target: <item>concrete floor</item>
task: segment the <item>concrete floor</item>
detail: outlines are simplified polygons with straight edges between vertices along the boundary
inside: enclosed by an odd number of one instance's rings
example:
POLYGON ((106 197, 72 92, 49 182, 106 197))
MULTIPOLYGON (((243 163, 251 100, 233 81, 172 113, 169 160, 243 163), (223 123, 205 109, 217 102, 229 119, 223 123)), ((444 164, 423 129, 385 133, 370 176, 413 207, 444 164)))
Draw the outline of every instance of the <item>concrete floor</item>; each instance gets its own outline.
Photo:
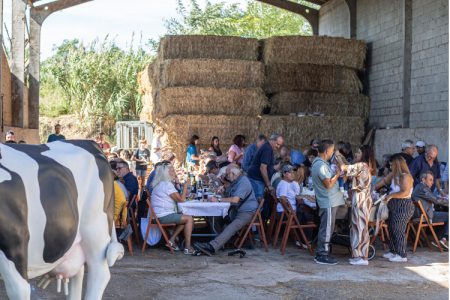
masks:
MULTIPOLYGON (((177 251, 173 256, 166 247, 153 247, 142 254, 136 245, 132 258, 127 250, 124 258, 111 268, 111 279, 104 294, 104 299, 206 299, 210 300, 235 299, 418 299, 448 299, 449 293, 449 257, 448 252, 441 253, 437 250, 420 249, 412 255, 412 247, 409 247, 407 263, 391 263, 380 256, 385 253, 378 244, 376 256, 367 266, 353 266, 348 263, 349 253, 346 247, 333 246, 333 256, 339 261, 338 265, 328 266, 316 264, 309 252, 300 249, 293 244, 289 244, 284 255, 280 255, 278 248, 274 250, 270 247, 267 253, 257 246, 254 250, 247 250, 247 256, 241 260, 238 256, 228 257, 228 251, 218 253, 212 257, 202 256, 189 256, 177 251)), ((51 283, 46 290, 37 289, 43 299, 65 299, 61 294, 57 295, 55 283, 51 283)), ((3 281, 0 281, 0 299, 6 299, 3 281)), ((36 285, 37 279, 32 279, 32 284, 36 285)))

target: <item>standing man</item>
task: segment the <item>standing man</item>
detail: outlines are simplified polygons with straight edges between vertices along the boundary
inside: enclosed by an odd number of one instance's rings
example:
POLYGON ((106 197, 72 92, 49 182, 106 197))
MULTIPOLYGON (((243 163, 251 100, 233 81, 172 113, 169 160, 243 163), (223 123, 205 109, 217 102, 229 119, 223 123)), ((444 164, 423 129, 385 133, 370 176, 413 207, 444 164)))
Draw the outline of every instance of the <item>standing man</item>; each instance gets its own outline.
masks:
POLYGON ((312 164, 312 175, 314 186, 314 191, 319 209, 320 225, 318 235, 318 241, 315 259, 316 263, 321 264, 333 265, 338 263, 335 259, 329 255, 329 245, 331 237, 334 231, 336 214, 338 207, 345 204, 343 194, 339 189, 339 185, 337 180, 341 174, 338 171, 333 177, 329 162, 334 153, 334 141, 325 139, 319 145, 318 155, 312 164))
POLYGON ((244 172, 248 172, 248 168, 249 168, 252 161, 254 155, 261 146, 263 144, 267 141, 267 137, 264 135, 259 135, 257 138, 257 142, 254 144, 250 145, 246 148, 243 161, 241 166, 244 172))
POLYGON ((402 144, 402 152, 393 155, 399 155, 403 157, 404 158, 407 165, 408 167, 414 159, 413 157, 415 150, 415 146, 413 141, 409 140, 405 140, 402 144))
POLYGON ((438 154, 438 147, 434 145, 429 145, 424 153, 415 158, 409 166, 409 168, 411 175, 414 179, 414 187, 416 187, 421 181, 420 175, 427 171, 431 172, 433 175, 433 183, 430 187, 431 191, 434 192, 436 186, 441 197, 447 197, 442 188, 440 182, 440 169, 439 164, 436 158, 438 154))
POLYGON ((262 200, 264 197, 264 188, 267 187, 273 194, 276 190, 270 183, 270 179, 276 170, 278 172, 279 166, 275 167, 274 155, 274 151, 280 148, 283 142, 283 138, 280 134, 276 133, 271 136, 269 141, 264 143, 257 151, 253 157, 250 167, 248 169, 248 177, 252 185, 257 200, 260 197, 262 200))
POLYGON ((425 153, 426 149, 426 144, 422 141, 418 141, 416 144, 416 148, 418 155, 420 155, 424 153, 425 153))
POLYGON ((168 148, 167 146, 162 146, 162 144, 160 140, 160 138, 162 138, 164 134, 163 130, 161 128, 157 128, 155 131, 155 136, 152 141, 151 147, 151 151, 150 160, 152 161, 153 165, 160 161, 162 156, 162 151, 168 148))
POLYGON ((110 152, 110 150, 111 148, 109 143, 107 142, 106 141, 106 137, 104 132, 100 133, 100 142, 98 142, 98 144, 103 151, 104 152, 110 152))
POLYGON ((283 147, 280 153, 283 158, 287 156, 288 156, 291 158, 291 162, 293 166, 297 165, 299 166, 303 164, 306 160, 306 159, 304 156, 301 152, 295 150, 291 150, 287 147, 283 147))
POLYGON ((13 131, 12 130, 8 130, 10 131, 7 131, 6 135, 6 139, 7 143, 9 141, 15 141, 15 135, 13 131))
POLYGON ((147 167, 148 161, 150 157, 150 152, 146 147, 147 143, 146 140, 140 140, 140 147, 135 151, 133 160, 136 161, 136 174, 142 185, 144 184, 144 180, 147 175, 147 167))
POLYGON ((65 135, 64 137, 61 133, 60 135, 61 127, 61 125, 60 124, 56 124, 55 127, 55 133, 50 135, 49 136, 47 142, 47 143, 59 140, 66 140, 65 135))

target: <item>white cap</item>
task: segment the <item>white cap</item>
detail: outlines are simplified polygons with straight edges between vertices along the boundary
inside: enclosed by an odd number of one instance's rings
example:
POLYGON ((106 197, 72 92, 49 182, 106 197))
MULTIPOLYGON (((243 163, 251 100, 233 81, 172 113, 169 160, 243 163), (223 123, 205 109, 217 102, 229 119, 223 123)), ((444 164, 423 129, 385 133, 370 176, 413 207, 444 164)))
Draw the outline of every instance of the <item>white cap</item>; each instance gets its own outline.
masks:
POLYGON ((424 142, 423 141, 419 141, 416 143, 416 147, 425 147, 426 146, 424 142))

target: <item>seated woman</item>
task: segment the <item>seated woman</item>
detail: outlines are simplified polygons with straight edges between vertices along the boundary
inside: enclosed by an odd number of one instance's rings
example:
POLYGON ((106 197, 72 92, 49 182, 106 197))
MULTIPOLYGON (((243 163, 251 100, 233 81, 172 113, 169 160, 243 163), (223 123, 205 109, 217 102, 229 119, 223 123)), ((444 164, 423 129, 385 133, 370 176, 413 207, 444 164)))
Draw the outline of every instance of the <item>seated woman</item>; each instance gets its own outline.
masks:
POLYGON ((245 152, 244 150, 245 140, 245 136, 241 135, 237 135, 233 140, 233 145, 229 148, 228 159, 229 162, 238 164, 239 168, 240 167, 243 161, 244 156, 245 152))
MULTIPOLYGON (((114 182, 115 202, 115 206, 114 221, 116 221, 121 212, 126 201, 126 196, 125 191, 128 195, 128 193, 123 185, 123 184, 118 181, 119 179, 117 175, 117 172, 113 170, 114 178, 114 182)), ((125 210, 123 217, 127 218, 127 210, 125 210)))
MULTIPOLYGON (((186 245, 184 252, 186 254, 191 254, 195 251, 191 245, 191 236, 193 224, 193 220, 192 216, 180 214, 175 212, 176 201, 181 203, 185 201, 188 186, 190 186, 190 179, 184 184, 181 196, 174 187, 173 181, 178 180, 173 165, 169 163, 162 163, 156 170, 155 176, 152 182, 153 190, 151 200, 151 204, 161 224, 173 223, 177 224, 173 233, 169 240, 169 242, 174 250, 179 250, 178 244, 176 246, 175 240, 179 233, 184 229, 184 234, 186 245)), ((155 223, 155 219, 151 222, 155 223)), ((151 211, 149 211, 150 216, 151 211)))
POLYGON ((276 189, 281 180, 281 171, 284 165, 290 165, 292 166, 290 159, 290 157, 286 157, 282 158, 283 157, 279 157, 275 159, 275 165, 279 167, 278 168, 280 171, 274 173, 271 178, 270 181, 272 186, 276 189))

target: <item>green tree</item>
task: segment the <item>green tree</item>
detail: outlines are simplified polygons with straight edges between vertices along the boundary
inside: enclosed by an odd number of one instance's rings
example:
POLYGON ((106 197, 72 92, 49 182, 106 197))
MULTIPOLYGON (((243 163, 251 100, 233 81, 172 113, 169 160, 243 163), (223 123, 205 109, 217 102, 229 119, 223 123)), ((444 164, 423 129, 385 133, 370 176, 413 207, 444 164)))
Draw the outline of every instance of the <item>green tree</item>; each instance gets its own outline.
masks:
POLYGON ((106 37, 103 42, 95 41, 84 47, 78 40, 66 41, 60 46, 53 49, 57 52, 41 64, 41 96, 47 96, 57 94, 63 98, 68 113, 74 113, 81 124, 91 128, 100 123, 121 121, 128 116, 137 116, 142 109, 141 96, 137 91, 138 86, 137 75, 147 65, 152 61, 152 56, 145 52, 140 44, 137 50, 133 49, 133 39, 126 51, 122 50, 106 37))
MULTIPOLYGON (((164 20, 168 35, 210 35, 233 36, 249 37, 261 39, 267 38, 272 36, 295 35, 312 35, 312 30, 310 25, 303 17, 287 11, 265 4, 252 0, 247 2, 245 10, 239 8, 238 4, 227 4, 223 2, 216 4, 207 1, 203 10, 199 5, 196 0, 190 0, 190 10, 187 9, 181 0, 178 0, 177 12, 181 18, 172 18, 168 20, 164 20)), ((156 51, 159 45, 158 41, 151 39, 148 44, 152 50, 156 51)), ((318 10, 318 6, 302 0, 296 2, 310 7, 318 10)))

